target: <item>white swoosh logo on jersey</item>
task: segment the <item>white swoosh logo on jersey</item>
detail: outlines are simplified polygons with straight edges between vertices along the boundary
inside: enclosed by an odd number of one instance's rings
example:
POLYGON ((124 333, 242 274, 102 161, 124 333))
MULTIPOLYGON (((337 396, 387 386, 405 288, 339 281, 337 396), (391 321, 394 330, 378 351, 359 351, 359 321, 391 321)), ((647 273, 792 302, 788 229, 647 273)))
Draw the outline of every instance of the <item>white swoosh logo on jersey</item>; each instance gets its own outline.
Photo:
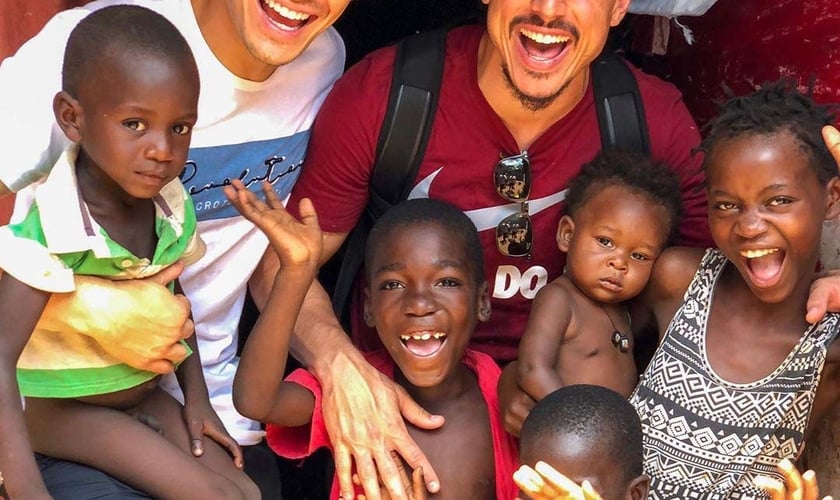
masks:
MULTIPOLYGON (((509 204, 465 211, 466 215, 473 221, 479 231, 495 229, 497 225, 504 217, 516 213, 519 209, 519 203, 511 203, 509 204)), ((542 198, 529 200, 529 212, 532 216, 544 210, 561 202, 565 199, 567 190, 564 189, 558 192, 542 198)), ((420 181, 409 193, 408 199, 423 198, 428 198, 432 182, 444 167, 442 166, 420 181)))

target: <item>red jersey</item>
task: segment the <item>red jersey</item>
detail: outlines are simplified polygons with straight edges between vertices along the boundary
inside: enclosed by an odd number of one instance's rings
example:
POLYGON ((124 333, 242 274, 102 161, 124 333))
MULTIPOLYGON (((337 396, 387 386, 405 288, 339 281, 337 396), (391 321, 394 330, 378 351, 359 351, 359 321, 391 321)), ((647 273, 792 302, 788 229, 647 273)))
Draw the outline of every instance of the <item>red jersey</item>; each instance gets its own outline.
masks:
MULTIPOLYGON (((489 322, 479 323, 469 346, 489 354, 500 364, 515 359, 519 341, 526 325, 531 300, 542 286, 561 275, 566 259, 556 246, 555 237, 569 180, 602 149, 591 84, 579 104, 552 126, 527 149, 533 177, 529 204, 534 233, 531 259, 503 256, 496 247, 495 228, 500 221, 520 208, 501 198, 494 189, 493 170, 500 157, 520 153, 515 139, 478 89, 477 54, 484 27, 470 26, 453 29, 447 37, 444 73, 433 130, 410 197, 430 197, 447 201, 462 209, 476 223, 484 249, 485 271, 492 298, 492 316, 489 322)), ((327 232, 347 233, 352 229, 368 201, 370 176, 380 129, 386 109, 395 51, 391 46, 371 53, 338 80, 317 116, 302 173, 292 193, 289 208, 294 212, 301 197, 312 198, 322 227, 327 232)), ((652 157, 671 165, 680 177, 685 211, 678 243, 701 247, 712 245, 707 223, 700 155, 691 154, 700 141, 699 133, 676 88, 633 67, 643 101, 649 132, 652 157)), ((380 346, 374 331, 365 327, 359 313, 359 293, 355 297, 353 332, 355 343, 365 350, 380 346)))

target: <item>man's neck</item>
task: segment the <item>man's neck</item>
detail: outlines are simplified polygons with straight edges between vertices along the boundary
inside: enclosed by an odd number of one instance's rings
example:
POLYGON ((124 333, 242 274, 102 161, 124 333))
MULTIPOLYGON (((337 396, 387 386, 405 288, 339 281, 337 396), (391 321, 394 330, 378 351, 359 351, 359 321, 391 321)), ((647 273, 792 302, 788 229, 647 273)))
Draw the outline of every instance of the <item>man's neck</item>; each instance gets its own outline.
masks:
POLYGON ((569 113, 582 100, 587 88, 589 77, 588 71, 578 76, 546 107, 536 111, 527 108, 514 94, 503 73, 501 56, 485 32, 479 45, 478 64, 477 72, 479 88, 487 101, 514 137, 520 150, 525 150, 549 128, 569 113))
POLYGON ((218 0, 191 0, 193 11, 202 35, 216 58, 232 73, 241 78, 252 81, 263 81, 270 77, 276 68, 253 57, 236 30, 225 2, 218 0))

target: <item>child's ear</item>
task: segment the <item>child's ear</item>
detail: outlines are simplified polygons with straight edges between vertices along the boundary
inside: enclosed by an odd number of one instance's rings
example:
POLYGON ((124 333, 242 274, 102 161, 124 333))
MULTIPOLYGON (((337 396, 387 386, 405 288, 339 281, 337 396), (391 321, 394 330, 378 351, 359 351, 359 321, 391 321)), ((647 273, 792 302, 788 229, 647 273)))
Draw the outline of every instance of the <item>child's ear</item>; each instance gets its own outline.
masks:
POLYGON ((561 216, 556 235, 556 241, 559 249, 563 252, 568 252, 570 242, 574 232, 574 223, 571 217, 567 215, 561 216))
POLYGON ((81 107, 78 100, 65 91, 60 91, 55 96, 53 102, 53 108, 55 117, 58 124, 66 136, 70 141, 78 143, 81 139, 80 121, 81 119, 81 107))
POLYGON ((367 286, 364 289, 363 314, 363 318, 366 324, 370 327, 375 327, 375 322, 372 314, 370 310, 371 309, 370 302, 370 290, 367 286))
POLYGON ((627 498, 631 500, 642 500, 647 499, 650 485, 650 478, 643 474, 634 479, 629 485, 627 489, 627 498))
POLYGON ((489 320, 491 312, 491 302, 489 292, 489 286, 487 282, 483 281, 478 290, 477 313, 478 320, 483 322, 489 320))
POLYGON ((840 215, 840 177, 834 177, 829 183, 827 187, 827 206, 825 219, 828 220, 832 219, 840 215))

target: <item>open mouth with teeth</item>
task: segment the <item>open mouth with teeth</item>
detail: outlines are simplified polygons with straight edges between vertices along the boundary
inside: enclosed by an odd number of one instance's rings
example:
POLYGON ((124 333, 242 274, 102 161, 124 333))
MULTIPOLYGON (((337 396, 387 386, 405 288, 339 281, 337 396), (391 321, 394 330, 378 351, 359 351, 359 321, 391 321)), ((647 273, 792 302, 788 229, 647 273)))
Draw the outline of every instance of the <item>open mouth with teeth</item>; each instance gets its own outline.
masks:
POLYGON ((264 11, 274 23, 285 29, 297 29, 302 27, 309 21, 311 16, 308 14, 292 10, 274 0, 260 0, 264 11))
POLYGON ((400 336, 401 343, 412 354, 419 357, 429 357, 439 352, 445 343, 447 335, 442 332, 435 332, 425 331, 400 336))
POLYGON ((558 35, 550 35, 533 31, 526 29, 521 29, 519 33, 520 42, 528 56, 537 61, 549 61, 560 55, 566 49, 571 37, 558 35))
POLYGON ((778 248, 767 248, 763 249, 755 249, 743 250, 739 253, 745 260, 746 267, 753 281, 760 286, 767 286, 776 282, 780 276, 785 256, 785 253, 778 248))

